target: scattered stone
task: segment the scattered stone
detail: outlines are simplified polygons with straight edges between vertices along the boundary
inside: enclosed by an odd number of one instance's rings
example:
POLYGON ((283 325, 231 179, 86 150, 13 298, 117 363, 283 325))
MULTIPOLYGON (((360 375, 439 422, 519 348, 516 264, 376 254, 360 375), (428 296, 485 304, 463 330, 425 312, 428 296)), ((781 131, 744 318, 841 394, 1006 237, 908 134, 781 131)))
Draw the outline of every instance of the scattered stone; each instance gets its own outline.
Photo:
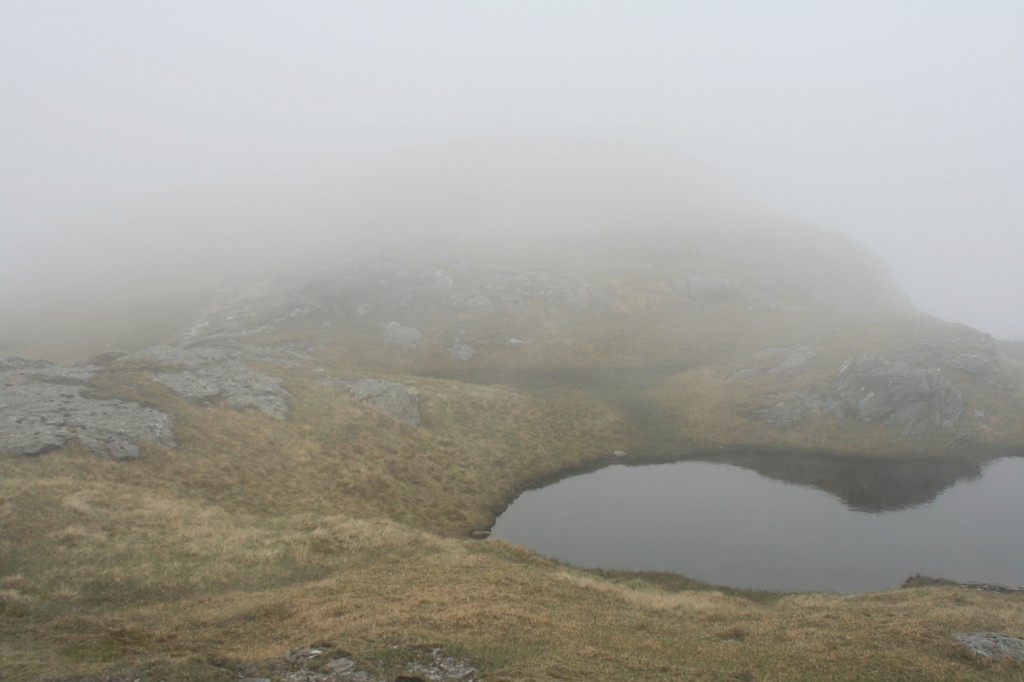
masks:
POLYGON ((735 380, 747 378, 761 373, 765 371, 765 369, 761 367, 753 367, 735 371, 726 378, 726 383, 735 380))
POLYGON ((803 366, 809 360, 815 356, 815 351, 810 346, 800 345, 789 348, 768 348, 753 354, 754 359, 761 360, 784 353, 788 353, 784 359, 773 366, 769 364, 758 365, 736 371, 731 374, 726 378, 726 382, 747 378, 766 372, 770 374, 779 374, 803 366))
POLYGON ((12 358, 0 362, 0 453, 25 456, 38 455, 64 446, 76 438, 89 449, 113 459, 133 459, 141 456, 137 442, 150 442, 173 446, 173 419, 170 415, 129 401, 91 398, 81 395, 89 379, 102 369, 98 366, 76 363, 64 365, 12 358))
POLYGON ((804 345, 800 345, 793 348, 786 359, 776 366, 770 369, 769 372, 774 373, 779 373, 803 365, 816 354, 811 347, 804 345))
POLYGON ((449 355, 454 359, 465 362, 473 358, 477 352, 475 348, 469 345, 461 343, 457 343, 448 349, 449 355))
POLYGON ((342 657, 333 660, 326 664, 325 668, 328 672, 335 673, 342 673, 351 671, 355 666, 355 662, 347 658, 342 657))
POLYGON ((476 295, 469 298, 461 303, 460 307, 471 313, 482 314, 488 314, 496 312, 497 307, 491 299, 483 295, 476 295))
POLYGON ((434 649, 433 654, 433 660, 427 663, 415 662, 411 663, 407 670, 410 675, 400 676, 396 679, 441 681, 465 681, 476 680, 478 676, 478 671, 466 661, 444 656, 440 649, 434 649))
MULTIPOLYGON (((402 647, 391 645, 397 655, 403 655, 404 662, 395 662, 388 666, 391 670, 391 674, 372 673, 362 668, 340 648, 325 643, 314 647, 305 647, 291 650, 279 657, 238 667, 233 671, 237 677, 246 680, 278 680, 282 682, 393 682, 397 680, 419 680, 423 682, 474 682, 481 679, 475 667, 465 660, 447 656, 441 647, 402 647), (331 659, 325 663, 321 663, 325 659, 331 659)), ((132 678, 126 678, 124 682, 131 682, 132 678)))
POLYGON ((485 539, 491 536, 491 530, 476 530, 471 532, 471 539, 485 539))
POLYGON ((962 587, 982 591, 1011 594, 1014 593, 1024 593, 1024 587, 1017 587, 1005 585, 979 582, 967 582, 959 584, 962 587))
POLYGON ((1024 639, 1009 636, 1004 634, 989 632, 967 632, 965 633, 954 633, 953 637, 958 640, 969 650, 975 654, 989 658, 1005 658, 1024 659, 1024 639))
POLYGON ((413 327, 405 326, 397 322, 390 322, 384 328, 382 332, 382 336, 385 341, 399 346, 406 350, 415 350, 422 339, 422 335, 420 331, 413 327))
POLYGON ((383 410, 397 419, 413 425, 419 425, 421 419, 418 406, 421 400, 421 395, 415 388, 397 383, 374 379, 365 379, 345 383, 349 391, 360 400, 372 406, 383 410))
POLYGON ((628 454, 624 451, 620 450, 615 450, 612 454, 616 457, 624 457, 628 454))
POLYGON ((700 275, 700 276, 678 278, 673 283, 673 287, 678 294, 695 301, 716 301, 725 299, 736 292, 737 288, 733 281, 725 277, 700 275))
POLYGON ((989 358, 981 354, 975 353, 962 353, 946 361, 946 364, 951 367, 973 373, 983 372, 989 366, 989 358))
POLYGON ((512 337, 507 340, 506 344, 509 346, 513 346, 524 345, 530 343, 530 341, 512 337))

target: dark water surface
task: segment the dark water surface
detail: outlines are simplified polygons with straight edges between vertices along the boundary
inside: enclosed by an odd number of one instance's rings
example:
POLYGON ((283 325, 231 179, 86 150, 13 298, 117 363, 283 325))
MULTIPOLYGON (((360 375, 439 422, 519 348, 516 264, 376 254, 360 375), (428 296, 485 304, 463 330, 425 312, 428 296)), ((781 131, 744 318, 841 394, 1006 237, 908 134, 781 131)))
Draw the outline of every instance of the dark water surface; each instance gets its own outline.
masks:
POLYGON ((1004 458, 989 463, 820 461, 752 456, 737 463, 694 461, 642 466, 612 466, 523 493, 496 522, 492 534, 497 537, 572 564, 611 569, 669 571, 721 585, 772 590, 858 592, 894 588, 915 573, 958 580, 1024 585, 1024 457, 1004 458))

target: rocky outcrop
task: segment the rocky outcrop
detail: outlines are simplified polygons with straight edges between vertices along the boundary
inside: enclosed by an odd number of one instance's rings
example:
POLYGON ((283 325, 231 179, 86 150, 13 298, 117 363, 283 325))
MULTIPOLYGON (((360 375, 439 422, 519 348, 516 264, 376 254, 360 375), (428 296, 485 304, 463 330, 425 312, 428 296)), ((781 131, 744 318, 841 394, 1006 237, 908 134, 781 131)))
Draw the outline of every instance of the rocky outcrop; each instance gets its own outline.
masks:
POLYGON ((130 401, 91 398, 83 394, 88 380, 101 370, 100 366, 84 364, 55 365, 49 362, 9 359, 0 362, 0 440, 0 453, 12 455, 36 455, 62 447, 77 438, 83 445, 100 454, 115 459, 132 459, 140 456, 139 441, 173 446, 173 418, 169 415, 130 401))
MULTIPOLYGON (((1009 404, 1020 394, 1015 377, 990 336, 964 326, 918 316, 894 324, 858 330, 862 338, 876 329, 889 336, 883 353, 860 353, 836 362, 828 380, 822 378, 829 370, 826 358, 839 358, 836 348, 848 352, 849 341, 837 336, 785 348, 769 348, 752 354, 747 362, 724 379, 729 383, 741 382, 758 375, 761 388, 775 384, 780 390, 762 393, 759 398, 774 403, 748 412, 756 419, 781 428, 790 427, 814 414, 889 426, 907 438, 931 433, 946 434, 962 439, 975 432, 970 422, 989 420, 986 410, 968 408, 966 396, 980 390, 1009 404)), ((867 342, 878 347, 874 338, 867 342)))
POLYGON ((873 355, 863 355, 850 359, 839 368, 838 391, 849 413, 864 422, 879 422, 899 428, 905 437, 939 430, 952 431, 964 408, 961 391, 952 384, 940 368, 915 369, 903 360, 892 361, 873 355))
POLYGON ((187 349, 175 346, 164 345, 151 347, 128 356, 131 361, 142 361, 153 367, 153 378, 178 394, 194 402, 206 404, 221 400, 236 410, 254 408, 278 418, 283 418, 288 412, 288 392, 284 389, 280 379, 249 368, 231 354, 218 348, 197 348, 187 349))
POLYGON ((411 351, 419 346, 423 336, 409 321, 435 315, 489 316, 510 305, 533 303, 577 313, 600 308, 588 282, 561 272, 553 272, 526 266, 521 268, 468 262, 459 258, 437 255, 428 257, 389 258, 383 257, 355 261, 302 276, 232 283, 224 287, 203 316, 171 342, 183 346, 219 344, 227 340, 244 339, 287 326, 308 325, 327 327, 361 322, 376 326, 383 340, 411 351))
POLYGON ((356 381, 346 382, 347 389, 361 401, 386 412, 397 419, 413 425, 419 425, 421 419, 419 411, 421 396, 416 389, 402 384, 371 378, 356 381))
POLYGON ((972 653, 988 658, 1003 658, 1024 659, 1024 639, 993 632, 967 632, 963 633, 954 633, 953 637, 959 641, 972 653))
MULTIPOLYGON (((897 428, 905 437, 938 431, 953 432, 964 411, 962 393, 939 368, 915 368, 902 360, 891 360, 874 355, 861 355, 848 360, 839 367, 832 385, 816 386, 765 396, 779 400, 773 406, 752 411, 752 416, 771 425, 783 428, 791 426, 813 414, 855 419, 865 423, 879 423, 897 428)), ((734 379, 750 376, 751 370, 742 370, 728 377, 734 379)))
POLYGON ((779 400, 770 407, 752 411, 751 415, 775 427, 783 428, 791 426, 802 420, 808 415, 826 415, 839 417, 843 416, 842 402, 836 398, 822 397, 812 390, 779 393, 769 396, 779 400))

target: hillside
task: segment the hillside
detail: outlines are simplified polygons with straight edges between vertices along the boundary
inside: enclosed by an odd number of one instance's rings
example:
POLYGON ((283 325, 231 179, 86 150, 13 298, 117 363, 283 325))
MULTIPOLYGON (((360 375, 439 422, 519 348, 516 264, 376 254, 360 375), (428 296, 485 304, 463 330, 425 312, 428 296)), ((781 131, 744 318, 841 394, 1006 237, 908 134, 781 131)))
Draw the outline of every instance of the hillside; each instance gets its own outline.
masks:
MULTIPOLYGON (((967 630, 1024 633, 1020 597, 941 584, 860 596, 766 594, 714 588, 679 576, 603 573, 563 566, 502 542, 474 540, 516 494, 534 482, 608 461, 642 462, 730 454, 775 476, 801 481, 812 475, 799 461, 859 457, 936 461, 934 475, 921 476, 924 499, 987 457, 1024 452, 1023 368, 984 333, 917 312, 875 256, 840 235, 746 210, 710 218, 690 201, 682 211, 643 212, 634 219, 675 223, 548 234, 534 222, 524 235, 460 229, 344 258, 332 266, 241 276, 176 299, 172 308, 146 310, 133 326, 82 338, 82 360, 52 363, 18 332, 7 346, 29 358, 0 361, 0 658, 11 680, 111 674, 116 679, 315 679, 286 676, 313 667, 325 679, 582 679, 860 679, 1024 679, 1019 662, 975 659, 949 636, 967 630)), ((502 194, 500 205, 529 203, 533 185, 502 194)), ((867 508, 886 504, 865 491, 836 491, 867 508)), ((629 212, 588 205, 587 214, 626 222, 629 212)), ((545 215, 570 220, 569 204, 558 199, 545 215)))

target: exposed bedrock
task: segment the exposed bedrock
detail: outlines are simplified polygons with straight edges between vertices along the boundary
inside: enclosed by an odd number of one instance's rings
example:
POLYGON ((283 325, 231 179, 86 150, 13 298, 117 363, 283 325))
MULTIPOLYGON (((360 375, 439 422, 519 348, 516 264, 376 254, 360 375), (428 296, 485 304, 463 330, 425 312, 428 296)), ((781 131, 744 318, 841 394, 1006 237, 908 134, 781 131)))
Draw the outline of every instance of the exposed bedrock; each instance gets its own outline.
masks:
POLYGON ((101 370, 99 366, 77 363, 62 365, 14 358, 0 361, 0 449, 0 453, 12 455, 36 455, 65 446, 76 438, 87 447, 100 454, 116 459, 131 459, 140 456, 139 441, 173 446, 173 420, 170 415, 129 401, 91 398, 83 394, 89 379, 101 370))
POLYGON ((128 357, 136 361, 142 361, 154 366, 153 376, 155 380, 167 386, 176 393, 192 401, 204 404, 222 400, 235 409, 255 408, 278 418, 283 418, 288 412, 288 393, 284 388, 280 379, 249 368, 231 354, 219 348, 194 348, 186 349, 174 346, 163 345, 152 347, 135 353, 128 357))

